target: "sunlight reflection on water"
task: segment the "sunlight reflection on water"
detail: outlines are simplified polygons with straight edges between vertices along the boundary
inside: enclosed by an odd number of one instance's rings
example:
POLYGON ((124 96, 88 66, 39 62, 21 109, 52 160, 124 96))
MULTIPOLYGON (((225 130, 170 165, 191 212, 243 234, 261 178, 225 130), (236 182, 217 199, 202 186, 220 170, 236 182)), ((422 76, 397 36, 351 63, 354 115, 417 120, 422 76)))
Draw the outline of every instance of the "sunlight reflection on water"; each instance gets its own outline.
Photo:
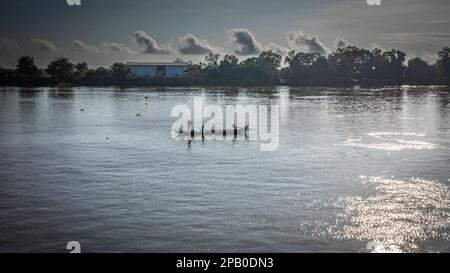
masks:
POLYGON ((375 186, 375 194, 366 197, 360 196, 350 196, 339 198, 334 202, 334 206, 342 208, 346 212, 338 217, 334 226, 330 227, 329 232, 339 239, 354 239, 364 241, 369 241, 367 249, 376 252, 406 252, 415 251, 421 242, 434 238, 443 238, 448 242, 450 238, 447 228, 450 224, 450 192, 448 187, 438 182, 419 178, 400 179, 381 177, 369 177, 361 176, 358 180, 375 186))
POLYGON ((412 138, 415 137, 425 137, 425 134, 421 133, 410 133, 388 132, 379 132, 377 133, 369 133, 365 135, 371 137, 367 140, 359 139, 348 139, 343 145, 348 147, 365 148, 370 149, 391 151, 412 150, 429 150, 436 149, 437 145, 433 143, 421 141, 412 138))

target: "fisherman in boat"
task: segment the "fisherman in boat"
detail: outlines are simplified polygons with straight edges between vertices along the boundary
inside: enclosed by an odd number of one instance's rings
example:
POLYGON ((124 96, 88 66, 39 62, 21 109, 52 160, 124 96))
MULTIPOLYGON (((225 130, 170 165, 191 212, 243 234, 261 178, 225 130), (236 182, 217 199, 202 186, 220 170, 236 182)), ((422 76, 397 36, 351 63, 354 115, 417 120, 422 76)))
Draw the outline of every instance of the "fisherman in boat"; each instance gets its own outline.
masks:
POLYGON ((192 121, 190 120, 189 119, 187 123, 188 125, 188 129, 190 129, 192 139, 194 136, 195 132, 193 127, 192 126, 192 121))
MULTIPOLYGON (((187 124, 188 126, 188 133, 190 130, 192 135, 194 130, 192 129, 191 128, 192 124, 191 120, 188 120, 187 124)), ((177 132, 177 133, 182 134, 184 133, 183 125, 181 125, 178 131, 177 132)))

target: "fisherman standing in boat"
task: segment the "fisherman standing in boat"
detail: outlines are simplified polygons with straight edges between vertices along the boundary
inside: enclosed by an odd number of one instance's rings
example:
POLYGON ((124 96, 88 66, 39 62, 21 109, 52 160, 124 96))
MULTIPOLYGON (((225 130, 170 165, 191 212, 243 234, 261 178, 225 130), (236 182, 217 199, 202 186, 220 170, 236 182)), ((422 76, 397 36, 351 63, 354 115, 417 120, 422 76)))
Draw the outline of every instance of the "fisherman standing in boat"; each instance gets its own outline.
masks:
MULTIPOLYGON (((189 120, 187 122, 187 132, 191 132, 191 134, 193 133, 193 129, 191 128, 192 126, 192 122, 193 121, 189 120)), ((181 125, 178 131, 179 134, 183 134, 184 132, 183 125, 181 125)))

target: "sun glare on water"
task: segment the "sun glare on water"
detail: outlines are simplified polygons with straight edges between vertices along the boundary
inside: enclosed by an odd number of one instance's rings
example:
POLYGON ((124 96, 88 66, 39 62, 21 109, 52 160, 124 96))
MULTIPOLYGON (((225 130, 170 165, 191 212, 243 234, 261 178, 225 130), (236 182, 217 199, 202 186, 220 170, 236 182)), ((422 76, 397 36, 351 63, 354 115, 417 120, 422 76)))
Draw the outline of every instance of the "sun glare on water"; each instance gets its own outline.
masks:
POLYGON ((367 251, 374 252, 416 252, 422 241, 438 238, 447 242, 450 240, 449 234, 450 218, 450 192, 447 186, 438 182, 419 178, 401 179, 378 177, 368 177, 362 176, 357 180, 374 185, 375 193, 367 197, 351 196, 338 199, 334 202, 334 206, 343 209, 344 213, 338 216, 336 224, 331 227, 329 232, 339 239, 350 239, 367 241, 367 251))

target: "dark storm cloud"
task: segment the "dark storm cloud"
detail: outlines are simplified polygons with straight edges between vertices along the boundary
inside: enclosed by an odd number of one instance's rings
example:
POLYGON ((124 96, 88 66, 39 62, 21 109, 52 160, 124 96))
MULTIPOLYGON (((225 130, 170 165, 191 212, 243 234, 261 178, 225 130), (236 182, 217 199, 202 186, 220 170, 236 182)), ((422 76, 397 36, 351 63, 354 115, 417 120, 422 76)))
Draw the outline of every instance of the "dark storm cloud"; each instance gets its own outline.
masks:
POLYGON ((228 31, 230 41, 239 46, 239 49, 235 50, 236 55, 255 55, 261 53, 263 49, 262 45, 257 41, 255 37, 249 30, 245 29, 232 29, 228 31))
POLYGON ((154 54, 168 54, 170 53, 168 49, 162 48, 159 46, 155 39, 154 39, 145 33, 145 32, 141 30, 135 32, 134 35, 135 40, 140 46, 144 47, 143 53, 154 54))
POLYGON ((58 51, 58 49, 55 43, 51 41, 43 39, 37 38, 33 38, 32 37, 31 42, 38 50, 46 52, 54 52, 58 51))
POLYGON ((200 39, 195 36, 191 34, 187 34, 187 35, 180 38, 179 42, 181 46, 179 50, 181 54, 192 55, 202 55, 206 54, 210 52, 218 51, 218 50, 210 45, 209 45, 208 41, 201 39, 200 39))
POLYGON ((287 41, 290 46, 295 49, 296 49, 300 48, 305 49, 309 52, 319 53, 323 55, 327 55, 329 53, 329 49, 320 41, 317 35, 311 35, 302 31, 296 32, 297 31, 292 31, 287 34, 287 41))

